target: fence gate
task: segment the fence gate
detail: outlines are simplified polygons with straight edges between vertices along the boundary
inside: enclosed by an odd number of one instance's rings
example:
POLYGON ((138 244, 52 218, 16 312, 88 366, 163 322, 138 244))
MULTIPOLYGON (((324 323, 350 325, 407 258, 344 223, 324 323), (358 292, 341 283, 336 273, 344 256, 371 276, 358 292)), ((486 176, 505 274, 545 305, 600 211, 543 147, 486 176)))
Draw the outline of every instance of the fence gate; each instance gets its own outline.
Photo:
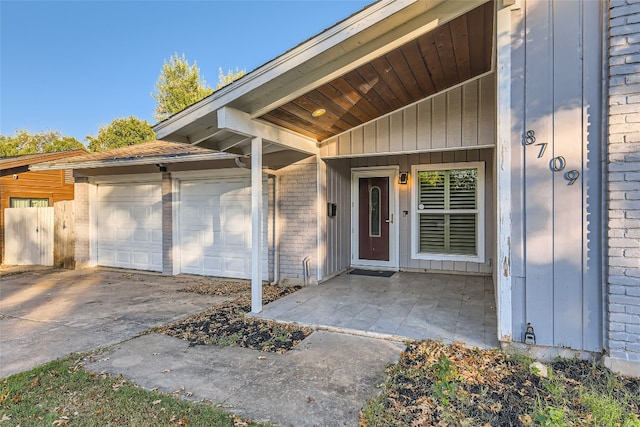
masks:
POLYGON ((25 208, 5 208, 5 258, 4 263, 8 265, 40 265, 53 266, 54 220, 54 207, 41 208, 27 207, 25 208))
POLYGON ((60 267, 69 268, 73 269, 75 267, 74 246, 75 242, 74 225, 74 201, 60 201, 54 203, 54 265, 60 267))

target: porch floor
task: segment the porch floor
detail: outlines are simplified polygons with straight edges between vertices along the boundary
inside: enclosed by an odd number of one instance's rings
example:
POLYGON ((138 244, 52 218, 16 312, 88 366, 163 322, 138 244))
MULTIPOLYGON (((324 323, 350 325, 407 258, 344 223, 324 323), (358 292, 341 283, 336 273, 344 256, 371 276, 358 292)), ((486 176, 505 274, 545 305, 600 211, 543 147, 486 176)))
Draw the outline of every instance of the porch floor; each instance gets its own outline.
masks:
POLYGON ((252 316, 277 321, 290 322, 322 329, 335 330, 358 334, 379 336, 395 339, 437 339, 445 342, 462 341, 467 345, 483 348, 498 347, 497 323, 493 283, 490 277, 426 273, 398 272, 389 278, 342 274, 319 285, 307 287, 265 306, 262 312, 252 316))

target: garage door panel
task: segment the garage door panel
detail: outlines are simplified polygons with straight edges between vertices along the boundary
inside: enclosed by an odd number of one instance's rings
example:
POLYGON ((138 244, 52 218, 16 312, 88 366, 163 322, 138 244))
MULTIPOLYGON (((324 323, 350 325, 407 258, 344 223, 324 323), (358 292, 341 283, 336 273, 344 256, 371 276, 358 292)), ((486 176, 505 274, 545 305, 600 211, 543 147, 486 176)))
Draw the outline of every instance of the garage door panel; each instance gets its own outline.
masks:
POLYGON ((228 246, 232 247, 234 246, 239 248, 244 249, 249 245, 251 241, 250 236, 246 236, 248 234, 241 231, 233 232, 232 231, 224 233, 224 239, 223 237, 224 246, 228 246))
POLYGON ((107 263, 104 265, 111 265, 111 264, 116 262, 115 256, 116 252, 114 250, 107 248, 103 248, 100 254, 101 256, 101 260, 107 263))
MULTIPOLYGON (((251 278, 251 195, 249 178, 241 177, 194 181, 184 181, 180 183, 180 229, 181 255, 181 271, 187 273, 240 278, 251 278), (199 230, 201 248, 192 247, 193 236, 199 230)), ((266 225, 267 189, 266 184, 264 188, 263 201, 265 208, 263 225, 264 229, 264 263, 267 259, 266 248, 267 232, 266 225)), ((266 280, 268 271, 263 274, 266 280)))
POLYGON ((114 251, 116 256, 116 262, 118 263, 131 264, 131 252, 122 250, 120 251, 114 251))
POLYGON ((133 257, 133 264, 136 265, 143 265, 150 264, 149 254, 146 252, 139 252, 137 251, 132 253, 133 257))
POLYGON ((203 260, 202 267, 205 272, 212 274, 216 274, 223 270, 222 265, 222 257, 216 256, 205 255, 202 259, 203 260))
POLYGON ((141 184, 98 184, 97 217, 97 256, 99 265, 157 271, 162 271, 162 215, 161 192, 160 184, 150 183, 141 184))
POLYGON ((245 275, 247 270, 250 269, 250 263, 251 262, 247 263, 247 257, 233 256, 224 256, 224 262, 225 270, 229 272, 230 274, 245 275))

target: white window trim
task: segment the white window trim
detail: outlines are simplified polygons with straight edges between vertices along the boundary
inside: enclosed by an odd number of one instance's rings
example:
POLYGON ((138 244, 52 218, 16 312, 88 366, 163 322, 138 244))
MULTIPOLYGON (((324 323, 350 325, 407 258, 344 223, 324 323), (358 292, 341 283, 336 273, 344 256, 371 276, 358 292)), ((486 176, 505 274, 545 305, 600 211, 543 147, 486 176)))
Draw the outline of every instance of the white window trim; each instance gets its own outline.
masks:
POLYGON ((460 163, 425 164, 412 165, 411 171, 412 177, 411 184, 411 211, 412 215, 411 230, 411 253, 412 259, 434 260, 445 261, 461 261, 483 263, 485 260, 485 162, 462 162, 460 163), (417 203, 417 175, 419 171, 449 170, 460 169, 470 169, 475 167, 478 171, 477 200, 477 255, 474 256, 419 252, 419 241, 418 237, 419 225, 419 219, 417 203))

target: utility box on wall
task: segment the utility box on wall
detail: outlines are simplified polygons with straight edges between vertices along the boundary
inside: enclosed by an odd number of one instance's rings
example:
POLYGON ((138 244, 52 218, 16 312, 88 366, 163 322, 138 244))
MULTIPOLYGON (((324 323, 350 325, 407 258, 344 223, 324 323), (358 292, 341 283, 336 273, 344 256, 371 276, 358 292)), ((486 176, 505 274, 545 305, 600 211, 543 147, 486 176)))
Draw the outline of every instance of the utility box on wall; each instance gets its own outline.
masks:
POLYGON ((337 205, 334 203, 327 203, 327 216, 330 217, 335 217, 337 212, 337 205))

